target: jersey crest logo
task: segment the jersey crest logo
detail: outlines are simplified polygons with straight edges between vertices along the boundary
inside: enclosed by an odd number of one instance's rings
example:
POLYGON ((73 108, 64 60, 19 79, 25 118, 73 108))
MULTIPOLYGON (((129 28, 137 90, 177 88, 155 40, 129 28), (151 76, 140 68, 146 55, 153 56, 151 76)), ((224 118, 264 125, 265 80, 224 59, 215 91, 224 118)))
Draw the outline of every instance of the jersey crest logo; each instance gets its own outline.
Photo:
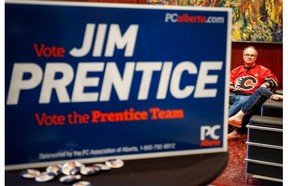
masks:
POLYGON ((257 84, 257 79, 252 76, 243 76, 245 77, 241 77, 236 80, 236 84, 235 87, 238 91, 239 89, 246 90, 250 90, 254 88, 257 84))

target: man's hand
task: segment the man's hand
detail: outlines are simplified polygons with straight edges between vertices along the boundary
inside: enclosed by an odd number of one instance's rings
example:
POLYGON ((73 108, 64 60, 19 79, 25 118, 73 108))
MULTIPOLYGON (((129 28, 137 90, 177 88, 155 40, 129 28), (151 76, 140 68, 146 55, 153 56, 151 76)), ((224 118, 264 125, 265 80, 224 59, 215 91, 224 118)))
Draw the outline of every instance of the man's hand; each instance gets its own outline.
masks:
POLYGON ((229 84, 229 88, 231 92, 233 92, 237 89, 234 87, 234 84, 230 82, 229 84))
POLYGON ((264 83, 260 86, 263 87, 267 88, 271 85, 270 84, 266 82, 267 83, 264 83))

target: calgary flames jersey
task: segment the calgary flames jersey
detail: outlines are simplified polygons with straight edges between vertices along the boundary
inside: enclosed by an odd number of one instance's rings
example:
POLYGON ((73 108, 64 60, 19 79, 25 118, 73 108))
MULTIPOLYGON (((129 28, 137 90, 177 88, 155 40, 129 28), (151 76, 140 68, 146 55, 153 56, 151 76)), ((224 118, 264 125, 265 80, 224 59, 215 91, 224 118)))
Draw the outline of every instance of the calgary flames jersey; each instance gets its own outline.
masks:
POLYGON ((251 68, 247 68, 243 65, 242 65, 238 67, 237 67, 230 72, 230 84, 231 84, 236 88, 235 92, 237 92, 245 94, 251 94, 257 90, 262 84, 266 82, 270 85, 269 87, 271 91, 273 91, 277 88, 278 84, 278 81, 276 76, 267 68, 263 66, 259 65, 255 65, 255 66, 251 68))

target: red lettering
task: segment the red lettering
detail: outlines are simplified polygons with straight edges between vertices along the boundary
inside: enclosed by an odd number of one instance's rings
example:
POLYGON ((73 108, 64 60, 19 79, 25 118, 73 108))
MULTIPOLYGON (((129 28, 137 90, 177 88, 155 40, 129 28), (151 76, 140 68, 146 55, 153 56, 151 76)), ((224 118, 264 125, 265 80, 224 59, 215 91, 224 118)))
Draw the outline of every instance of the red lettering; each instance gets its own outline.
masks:
POLYGON ((41 44, 39 48, 38 44, 34 44, 33 46, 37 56, 40 57, 64 57, 65 52, 65 48, 61 47, 55 47, 57 46, 48 47, 44 45, 46 44, 41 44))
POLYGON ((154 107, 152 108, 150 108, 149 111, 151 114, 151 118, 152 120, 167 119, 179 119, 184 118, 184 110, 180 109, 166 110, 161 110, 160 108, 154 107))
POLYGON ((70 124, 87 124, 89 122, 90 116, 87 114, 80 114, 75 111, 71 114, 68 114, 67 116, 69 125, 70 124))
POLYGON ((210 146, 218 146, 222 143, 221 142, 220 140, 203 140, 202 142, 201 140, 200 146, 206 147, 205 146, 207 147, 210 146))
POLYGON ((35 112, 35 117, 38 124, 40 126, 47 125, 45 126, 58 125, 64 125, 65 123, 65 116, 61 115, 55 115, 57 114, 49 115, 45 114, 47 113, 42 113, 40 117, 40 114, 36 113, 35 112))
POLYGON ((125 110, 122 112, 114 112, 104 113, 98 110, 95 110, 91 111, 92 115, 91 123, 98 123, 113 122, 132 121, 148 120, 148 115, 147 111, 135 111, 134 108, 130 108, 130 109, 125 110))

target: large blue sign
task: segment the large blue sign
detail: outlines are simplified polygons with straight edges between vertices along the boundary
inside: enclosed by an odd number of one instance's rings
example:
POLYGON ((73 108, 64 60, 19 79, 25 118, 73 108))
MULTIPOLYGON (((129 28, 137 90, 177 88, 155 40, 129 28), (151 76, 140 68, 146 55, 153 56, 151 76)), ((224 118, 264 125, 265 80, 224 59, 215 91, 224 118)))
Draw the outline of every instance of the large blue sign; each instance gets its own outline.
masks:
POLYGON ((6 169, 12 169, 45 165, 52 162, 73 159, 89 162, 118 157, 124 159, 146 158, 227 151, 226 137, 227 129, 226 121, 228 106, 228 72, 230 68, 230 47, 231 13, 230 9, 155 6, 143 5, 104 4, 90 3, 72 3, 13 1, 6 1, 5 9, 5 156, 6 169))

